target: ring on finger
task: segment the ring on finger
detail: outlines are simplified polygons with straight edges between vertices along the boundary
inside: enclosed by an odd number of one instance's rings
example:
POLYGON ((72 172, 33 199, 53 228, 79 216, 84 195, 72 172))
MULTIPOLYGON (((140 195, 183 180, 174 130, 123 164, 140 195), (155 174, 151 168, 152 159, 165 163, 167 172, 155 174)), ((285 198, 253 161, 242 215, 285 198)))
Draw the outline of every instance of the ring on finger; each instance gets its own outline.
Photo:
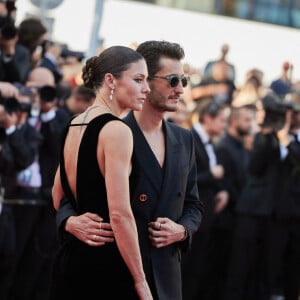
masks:
POLYGON ((162 225, 161 221, 159 224, 158 230, 160 230, 162 225))
POLYGON ((102 228, 102 223, 101 221, 99 227, 101 231, 102 228))

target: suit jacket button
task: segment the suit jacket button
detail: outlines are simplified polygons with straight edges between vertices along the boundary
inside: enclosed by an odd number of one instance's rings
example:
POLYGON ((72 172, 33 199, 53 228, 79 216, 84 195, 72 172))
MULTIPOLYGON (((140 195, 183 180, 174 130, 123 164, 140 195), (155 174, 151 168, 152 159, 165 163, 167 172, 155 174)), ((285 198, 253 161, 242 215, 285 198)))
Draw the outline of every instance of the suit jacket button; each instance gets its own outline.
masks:
POLYGON ((146 194, 140 194, 139 199, 141 202, 145 202, 147 199, 148 198, 146 194))

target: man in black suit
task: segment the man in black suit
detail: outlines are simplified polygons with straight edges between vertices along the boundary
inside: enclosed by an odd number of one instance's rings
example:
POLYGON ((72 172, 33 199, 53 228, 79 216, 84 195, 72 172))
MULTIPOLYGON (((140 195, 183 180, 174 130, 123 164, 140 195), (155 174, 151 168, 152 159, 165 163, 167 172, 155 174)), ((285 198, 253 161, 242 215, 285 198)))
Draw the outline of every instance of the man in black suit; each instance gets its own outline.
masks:
POLYGON ((219 261, 218 265, 219 291, 218 295, 215 299, 220 299, 224 289, 224 282, 226 281, 228 264, 231 251, 232 239, 232 233, 235 226, 235 214, 234 210, 235 204, 246 182, 250 151, 247 147, 246 139, 252 138, 255 121, 255 105, 249 106, 233 107, 230 108, 229 124, 224 136, 222 136, 216 144, 216 152, 220 162, 224 168, 223 188, 229 192, 228 202, 224 209, 219 213, 213 224, 212 239, 216 241, 217 245, 219 261))
MULTIPOLYGON (((200 101, 196 109, 199 115, 199 122, 195 123, 191 130, 195 144, 195 151, 197 167, 197 182, 200 198, 204 203, 205 210, 200 228, 194 235, 190 252, 183 256, 182 264, 183 280, 183 299, 191 300, 202 299, 216 299, 217 288, 218 282, 215 277, 218 258, 215 241, 212 237, 212 227, 218 215, 224 208, 227 204, 228 198, 228 193, 223 189, 222 184, 224 173, 224 168, 219 162, 212 139, 222 136, 227 125, 226 106, 215 102, 212 98, 208 97, 200 101)), ((219 253, 222 249, 218 249, 219 253)))
MULTIPOLYGON (((169 122, 164 119, 166 111, 173 111, 177 109, 177 105, 185 87, 188 83, 188 78, 184 76, 182 62, 184 51, 178 44, 161 41, 149 41, 141 44, 137 49, 145 58, 148 67, 150 92, 141 112, 131 112, 123 119, 132 128, 134 138, 133 167, 134 178, 131 184, 131 202, 137 225, 144 268, 154 299, 167 300, 181 300, 181 252, 188 250, 193 235, 200 225, 202 214, 202 208, 198 193, 196 181, 196 169, 193 138, 189 131, 169 122)), ((98 236, 95 246, 111 241, 110 235, 110 228, 109 224, 103 223, 99 232, 99 222, 101 218, 91 214, 76 217, 76 212, 65 199, 58 210, 57 219, 59 228, 72 234, 84 242, 94 240, 94 234, 98 236)))
POLYGON ((0 298, 5 300, 9 298, 9 288, 12 283, 15 271, 24 253, 24 249, 27 243, 28 234, 28 230, 31 226, 31 221, 34 222, 34 218, 35 212, 32 213, 29 222, 20 222, 20 219, 24 220, 27 216, 26 214, 27 210, 26 206, 10 204, 16 204, 13 200, 21 195, 18 184, 18 173, 30 166, 34 160, 38 150, 38 133, 28 123, 20 125, 19 120, 19 115, 21 111, 20 103, 14 98, 8 98, 6 99, 1 99, 2 104, 0 106, 1 113, 0 128, 0 178, 1 196, 6 198, 7 202, 3 206, 3 210, 0 214, 1 231, 0 246, 0 298))

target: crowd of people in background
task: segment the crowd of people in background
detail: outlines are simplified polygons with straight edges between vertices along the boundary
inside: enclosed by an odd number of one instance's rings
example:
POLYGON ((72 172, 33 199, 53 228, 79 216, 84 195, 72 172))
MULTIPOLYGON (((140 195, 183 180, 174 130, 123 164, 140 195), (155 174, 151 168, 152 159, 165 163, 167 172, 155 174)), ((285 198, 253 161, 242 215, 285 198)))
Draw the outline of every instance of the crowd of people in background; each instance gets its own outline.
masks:
MULTIPOLYGON (((177 111, 166 113, 166 120, 190 130, 194 136, 197 171, 197 182, 200 199, 204 202, 203 219, 199 229, 193 237, 190 251, 182 256, 182 270, 183 300, 254 300, 269 300, 271 296, 280 295, 286 300, 297 300, 299 295, 300 277, 300 79, 293 78, 293 62, 278 62, 279 77, 276 73, 272 82, 265 83, 263 70, 258 66, 248 71, 243 84, 237 85, 235 81, 235 65, 227 60, 229 45, 221 46, 221 57, 209 62, 199 71, 188 65, 184 69, 190 80, 178 105, 177 111)), ((76 52, 68 51, 62 44, 47 40, 47 29, 39 18, 27 18, 17 25, 14 16, 14 11, 8 10, 4 2, 0 2, 0 207, 0 300, 45 300, 48 296, 51 268, 58 244, 56 224, 56 212, 53 207, 51 192, 57 167, 59 163, 60 137, 70 117, 83 112, 94 102, 96 96, 94 91, 84 86, 81 77, 83 57, 76 52)))

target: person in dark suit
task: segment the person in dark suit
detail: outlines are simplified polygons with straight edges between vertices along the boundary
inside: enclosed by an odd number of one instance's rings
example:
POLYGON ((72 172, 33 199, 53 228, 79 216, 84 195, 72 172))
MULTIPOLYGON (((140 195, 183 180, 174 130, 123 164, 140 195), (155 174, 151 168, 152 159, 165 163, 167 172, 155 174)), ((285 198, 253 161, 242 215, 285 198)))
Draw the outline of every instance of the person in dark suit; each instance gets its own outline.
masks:
POLYGON ((271 246, 272 229, 272 220, 276 207, 276 203, 279 199, 281 188, 281 180, 282 164, 285 152, 283 149, 286 145, 281 136, 280 132, 285 129, 285 120, 287 109, 274 93, 268 93, 261 100, 264 112, 260 129, 255 135, 248 166, 248 177, 246 183, 237 200, 235 208, 237 219, 233 234, 233 239, 231 255, 228 269, 227 280, 224 295, 224 299, 237 300, 246 299, 269 300, 271 296, 272 290, 270 278, 271 260, 273 250, 271 246))
POLYGON ((278 294, 283 295, 286 300, 297 300, 300 293, 300 94, 295 92, 291 96, 292 111, 290 111, 287 120, 286 129, 280 133, 282 147, 286 146, 282 166, 280 177, 280 183, 281 187, 280 192, 276 200, 271 224, 272 226, 270 247, 272 250, 270 253, 270 281, 273 294, 278 294))
POLYGON ((255 105, 246 105, 248 106, 234 107, 230 108, 229 122, 228 127, 224 135, 216 142, 216 153, 221 165, 224 167, 224 177, 222 181, 223 187, 229 194, 228 203, 214 221, 212 232, 212 239, 216 241, 219 261, 218 266, 218 280, 217 292, 215 299, 221 299, 223 292, 227 276, 228 263, 231 251, 232 239, 232 233, 235 226, 235 212, 234 210, 235 204, 247 180, 247 170, 250 152, 246 143, 246 138, 252 138, 255 121, 255 105))
POLYGON ((0 81, 6 81, 11 83, 20 82, 21 80, 21 76, 19 68, 16 54, 17 34, 17 29, 12 22, 6 22, 0 29, 1 34, 0 39, 0 81))
POLYGON ((41 122, 39 133, 41 134, 42 140, 39 146, 38 161, 41 177, 41 198, 44 204, 41 208, 39 216, 35 229, 36 247, 38 251, 35 256, 34 270, 28 276, 28 284, 30 280, 34 290, 46 299, 48 297, 49 285, 49 281, 51 270, 51 266, 58 244, 58 240, 56 235, 55 214, 52 204, 52 196, 51 192, 57 167, 59 163, 59 151, 62 132, 69 120, 69 116, 62 108, 58 108, 57 103, 57 95, 56 86, 45 85, 38 88, 38 94, 40 101, 40 114, 39 119, 41 122))
MULTIPOLYGON (((133 163, 133 179, 131 183, 131 200, 133 212, 136 220, 138 231, 144 270, 154 299, 167 300, 182 300, 181 281, 181 252, 188 250, 193 235, 200 226, 202 215, 202 204, 199 198, 196 181, 197 175, 194 152, 194 144, 192 135, 189 131, 165 120, 165 112, 176 110, 184 88, 188 83, 188 78, 184 76, 182 62, 184 51, 178 44, 164 41, 148 41, 139 45, 137 51, 142 54, 146 61, 148 67, 150 92, 141 112, 129 112, 123 120, 132 128, 134 140, 133 163)), ((96 246, 102 246, 107 242, 111 242, 110 225, 102 222, 102 230, 99 231, 99 222, 102 218, 91 213, 76 217, 76 212, 70 205, 69 199, 63 198, 57 214, 57 224, 60 231, 64 231, 74 235, 85 243, 91 238, 91 233, 98 236, 96 246)))
POLYGON ((57 84, 61 82, 63 78, 63 73, 62 69, 60 65, 61 61, 60 62, 61 58, 62 47, 60 44, 51 42, 46 42, 45 51, 45 52, 40 61, 38 65, 41 67, 44 67, 48 69, 52 72, 55 79, 55 83, 57 84))
MULTIPOLYGON (((24 155, 17 154, 23 161, 26 166, 16 173, 13 179, 11 176, 8 180, 13 187, 14 185, 13 199, 7 200, 11 203, 15 224, 16 246, 16 253, 14 257, 14 269, 12 275, 10 287, 10 297, 15 298, 11 295, 16 295, 20 284, 23 283, 24 274, 32 274, 32 266, 35 260, 32 260, 31 245, 35 243, 35 238, 33 234, 36 227, 36 223, 39 217, 40 209, 39 200, 40 176, 37 161, 38 149, 41 138, 39 132, 29 123, 28 119, 31 107, 30 103, 31 99, 28 92, 20 88, 20 93, 18 96, 19 111, 17 112, 18 120, 16 128, 23 136, 15 137, 18 142, 17 146, 19 150, 24 155), (30 265, 30 269, 26 269, 25 265, 30 265)), ((27 292, 32 286, 27 282, 26 288, 22 289, 22 298, 26 299, 27 292)), ((18 171, 14 166, 8 169, 18 171)))
POLYGON ((194 124, 191 130, 194 139, 197 170, 197 184, 200 198, 204 203, 205 210, 200 228, 194 235, 191 250, 184 255, 182 260, 183 288, 183 299, 191 300, 196 299, 216 299, 217 286, 218 282, 215 277, 216 271, 218 254, 216 252, 216 247, 215 240, 212 239, 212 227, 218 214, 223 210, 227 203, 228 199, 228 192, 222 188, 222 183, 224 172, 224 168, 220 163, 215 150, 216 150, 212 140, 221 136, 227 126, 226 105, 218 104, 212 97, 208 97, 200 101, 196 109, 198 116, 198 122, 194 124))
POLYGON ((5 197, 5 202, 3 205, 3 210, 0 214, 1 231, 0 246, 0 267, 1 271, 0 282, 0 298, 5 300, 9 299, 9 290, 12 283, 16 268, 20 261, 27 241, 28 233, 27 229, 31 226, 31 221, 26 223, 19 221, 17 211, 23 218, 26 210, 22 205, 11 205, 16 204, 13 200, 19 197, 20 193, 18 183, 18 174, 31 165, 35 158, 38 146, 38 139, 37 134, 34 129, 28 123, 19 125, 19 115, 21 112, 21 106, 17 99, 12 98, 1 99, 0 128, 0 175, 1 197, 5 197))

